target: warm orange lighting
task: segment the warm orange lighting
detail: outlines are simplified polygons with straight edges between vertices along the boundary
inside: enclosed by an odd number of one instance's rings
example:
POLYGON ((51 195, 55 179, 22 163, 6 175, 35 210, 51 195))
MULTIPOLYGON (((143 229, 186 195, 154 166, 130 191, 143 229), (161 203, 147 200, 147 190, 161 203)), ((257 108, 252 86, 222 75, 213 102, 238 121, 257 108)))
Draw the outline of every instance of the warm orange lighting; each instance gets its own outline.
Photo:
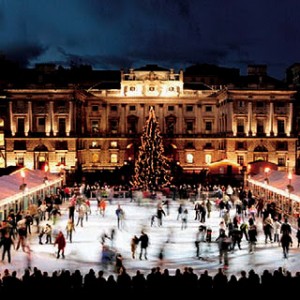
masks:
POLYGON ((21 176, 24 180, 25 177, 25 173, 24 170, 21 170, 21 176))
POLYGON ((292 178, 292 173, 288 173, 288 179, 291 180, 292 178))
POLYGON ((267 174, 270 172, 270 168, 268 167, 266 167, 264 171, 265 171, 266 175, 267 174))
POLYGON ((45 164, 44 169, 45 172, 47 173, 49 169, 49 168, 48 164, 45 164))

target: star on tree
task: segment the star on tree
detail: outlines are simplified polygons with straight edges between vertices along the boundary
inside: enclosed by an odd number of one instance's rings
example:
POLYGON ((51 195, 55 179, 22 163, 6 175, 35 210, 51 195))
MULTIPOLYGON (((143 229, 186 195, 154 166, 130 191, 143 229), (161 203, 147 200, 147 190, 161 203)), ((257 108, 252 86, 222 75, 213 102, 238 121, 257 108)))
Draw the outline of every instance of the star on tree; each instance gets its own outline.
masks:
POLYGON ((171 173, 168 159, 164 154, 164 149, 161 136, 158 122, 157 122, 154 110, 152 106, 149 111, 149 116, 143 129, 143 132, 141 138, 141 146, 139 147, 139 151, 138 158, 135 163, 135 173, 133 177, 132 183, 135 187, 150 191, 154 190, 158 190, 163 187, 169 185, 171 180, 171 173))

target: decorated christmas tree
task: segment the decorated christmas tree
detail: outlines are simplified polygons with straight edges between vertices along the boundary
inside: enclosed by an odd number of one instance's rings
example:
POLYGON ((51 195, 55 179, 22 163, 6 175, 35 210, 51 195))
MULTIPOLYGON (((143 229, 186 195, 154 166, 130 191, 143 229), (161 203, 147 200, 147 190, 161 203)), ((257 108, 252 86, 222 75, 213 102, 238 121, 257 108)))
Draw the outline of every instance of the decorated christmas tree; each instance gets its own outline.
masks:
POLYGON ((143 129, 143 133, 141 137, 141 145, 139 148, 139 152, 138 157, 135 163, 135 168, 133 177, 132 184, 135 188, 139 188, 143 190, 153 191, 158 190, 170 184, 171 179, 171 175, 169 163, 168 159, 164 155, 164 149, 160 132, 159 125, 156 119, 155 114, 153 107, 151 107, 149 111, 149 116, 143 129))

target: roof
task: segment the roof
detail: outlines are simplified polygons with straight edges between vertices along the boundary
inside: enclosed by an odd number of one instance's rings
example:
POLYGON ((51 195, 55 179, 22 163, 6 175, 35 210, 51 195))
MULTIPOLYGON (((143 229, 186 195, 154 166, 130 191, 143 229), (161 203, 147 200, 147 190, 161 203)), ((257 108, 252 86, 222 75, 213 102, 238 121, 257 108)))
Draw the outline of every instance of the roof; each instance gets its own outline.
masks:
MULTIPOLYGON (((21 189, 22 184, 25 183, 26 185, 26 190, 28 193, 33 192, 36 190, 39 190, 45 187, 44 179, 45 177, 45 172, 41 170, 31 170, 26 168, 22 168, 8 175, 1 176, 0 179, 1 192, 0 195, 0 205, 3 205, 12 201, 14 196, 17 199, 23 195, 23 191, 21 189), (23 172, 24 177, 21 176, 23 172)), ((49 184, 61 181, 61 178, 56 175, 58 174, 52 174, 48 172, 47 177, 49 184)))
POLYGON ((292 174, 291 179, 288 178, 288 173, 281 171, 274 170, 270 169, 267 175, 267 179, 265 172, 261 172, 248 178, 248 182, 252 183, 256 185, 264 188, 264 189, 272 191, 283 196, 288 197, 293 200, 300 202, 300 176, 298 175, 292 174), (291 185, 293 189, 289 194, 288 190, 288 185, 291 185), (268 181, 265 180, 268 179, 268 181))

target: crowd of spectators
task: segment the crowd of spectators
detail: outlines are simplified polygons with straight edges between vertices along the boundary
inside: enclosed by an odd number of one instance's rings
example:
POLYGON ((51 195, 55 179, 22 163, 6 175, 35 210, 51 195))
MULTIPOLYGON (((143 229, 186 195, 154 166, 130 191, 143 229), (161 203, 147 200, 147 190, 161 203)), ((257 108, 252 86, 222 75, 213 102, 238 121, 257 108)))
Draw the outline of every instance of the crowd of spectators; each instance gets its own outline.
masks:
POLYGON ((265 291, 269 293, 279 291, 291 291, 298 290, 300 285, 300 272, 297 272, 293 275, 288 271, 281 267, 272 271, 268 270, 264 270, 262 274, 258 274, 252 269, 247 272, 243 270, 238 274, 228 274, 220 267, 216 273, 212 275, 206 270, 197 275, 191 267, 187 267, 182 270, 177 268, 173 276, 168 270, 157 267, 152 268, 148 274, 144 274, 139 270, 131 277, 124 268, 117 274, 110 274, 106 277, 102 269, 97 273, 91 268, 87 274, 83 274, 78 269, 73 272, 66 270, 54 271, 51 275, 35 267, 32 269, 25 269, 23 274, 18 275, 16 271, 9 272, 9 269, 5 269, 1 278, 0 292, 14 292, 30 293, 40 291, 58 291, 62 290, 66 293, 78 292, 89 293, 99 292, 112 295, 115 293, 121 292, 123 296, 127 293, 134 293, 158 291, 169 293, 179 292, 183 292, 187 294, 208 291, 228 291, 232 292, 241 290, 246 291, 265 291))

